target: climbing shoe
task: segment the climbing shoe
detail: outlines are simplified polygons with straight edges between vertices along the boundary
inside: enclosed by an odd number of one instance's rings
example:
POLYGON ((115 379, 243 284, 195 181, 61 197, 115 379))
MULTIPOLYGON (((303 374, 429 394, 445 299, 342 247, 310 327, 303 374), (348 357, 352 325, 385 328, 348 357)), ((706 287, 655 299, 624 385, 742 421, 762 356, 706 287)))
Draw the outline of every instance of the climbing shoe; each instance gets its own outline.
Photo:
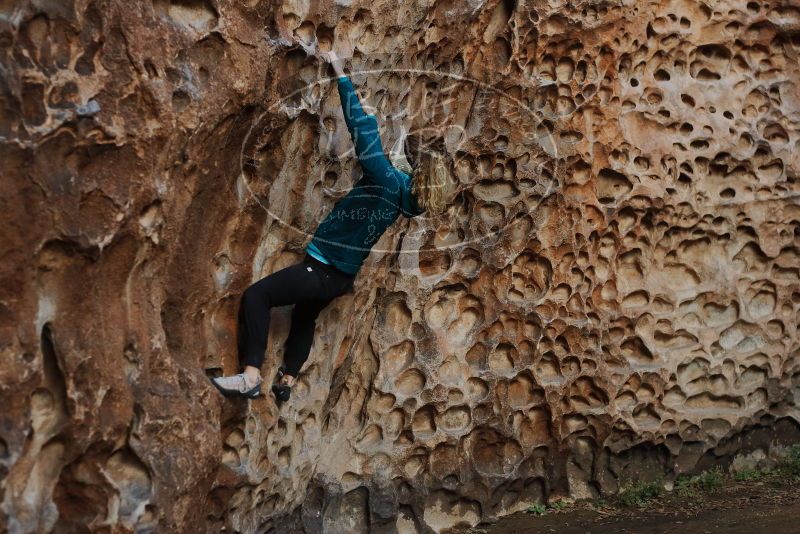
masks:
POLYGON ((284 402, 289 400, 291 391, 291 386, 280 382, 285 374, 286 369, 285 365, 281 364, 278 369, 275 380, 271 388, 277 400, 284 402))
POLYGON ((262 381, 261 376, 255 385, 248 382, 245 372, 240 374, 224 377, 218 377, 210 379, 212 383, 223 395, 230 396, 243 396, 249 398, 257 398, 261 393, 261 385, 262 381))
POLYGON ((274 383, 279 383, 285 373, 286 368, 283 364, 279 366, 276 377, 274 383))
POLYGON ((281 384, 277 383, 272 385, 272 391, 275 395, 276 399, 282 402, 285 402, 289 400, 291 391, 291 386, 286 384, 281 384))

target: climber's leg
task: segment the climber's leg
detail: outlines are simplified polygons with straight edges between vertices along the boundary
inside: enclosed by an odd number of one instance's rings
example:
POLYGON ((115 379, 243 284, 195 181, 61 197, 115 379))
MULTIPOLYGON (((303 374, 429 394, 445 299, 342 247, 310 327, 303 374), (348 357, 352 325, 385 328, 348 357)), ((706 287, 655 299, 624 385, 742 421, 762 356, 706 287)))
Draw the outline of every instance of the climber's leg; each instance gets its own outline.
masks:
POLYGON ((296 377, 307 358, 313 342, 316 320, 320 312, 326 307, 330 300, 319 300, 299 303, 295 306, 292 314, 290 331, 285 346, 284 362, 286 367, 285 374, 291 377, 296 377))
POLYGON ((348 292, 352 289, 355 276, 340 271, 333 266, 324 264, 308 256, 307 260, 321 272, 323 289, 317 299, 300 302, 296 304, 293 312, 290 332, 286 342, 284 359, 285 371, 281 383, 290 383, 293 378, 297 376, 308 356, 312 345, 316 320, 320 312, 333 300, 337 297, 348 292))
MULTIPOLYGON (((239 337, 238 341, 239 355, 245 366, 245 372, 236 375, 211 379, 216 387, 225 394, 240 394, 252 397, 260 394, 261 375, 260 371, 267 345, 271 307, 292 304, 322 301, 326 303, 352 288, 354 276, 339 271, 334 267, 318 261, 307 254, 302 262, 288 267, 274 273, 249 286, 244 292, 241 301, 239 313, 239 337)), ((308 324, 308 318, 300 318, 300 328, 308 324)), ((291 349, 292 354, 302 354, 302 349, 291 349)), ((285 381, 291 380, 294 376, 286 374, 285 381)), ((313 337, 313 321, 310 337, 313 337)))
POLYGON ((260 369, 264 358, 270 321, 270 309, 275 306, 280 306, 318 299, 323 291, 322 273, 304 261, 273 273, 251 285, 244 291, 241 302, 242 310, 242 330, 243 337, 241 341, 243 364, 260 369))
POLYGON ((322 293, 322 298, 311 301, 306 301, 296 304, 293 312, 290 332, 286 342, 283 371, 280 375, 278 382, 271 387, 278 401, 284 402, 290 399, 292 383, 307 359, 313 342, 316 320, 320 312, 336 297, 349 291, 352 287, 354 276, 344 273, 329 265, 322 264, 312 259, 323 273, 323 284, 325 289, 322 293))
POLYGON ((251 398, 259 396, 262 379, 260 370, 266 348, 270 319, 270 309, 274 306, 280 306, 317 299, 323 294, 328 285, 325 281, 327 277, 322 271, 304 261, 271 274, 248 287, 244 292, 240 303, 238 341, 239 355, 245 365, 245 371, 238 374, 213 378, 212 382, 224 395, 241 395, 251 398))

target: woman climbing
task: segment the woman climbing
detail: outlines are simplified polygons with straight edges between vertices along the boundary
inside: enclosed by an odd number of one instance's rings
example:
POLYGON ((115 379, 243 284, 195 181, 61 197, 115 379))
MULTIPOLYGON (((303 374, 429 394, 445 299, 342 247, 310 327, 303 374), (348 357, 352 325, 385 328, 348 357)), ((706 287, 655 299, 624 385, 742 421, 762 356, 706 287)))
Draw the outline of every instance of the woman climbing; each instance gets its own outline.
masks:
POLYGON ((333 67, 338 79, 337 83, 344 117, 364 174, 346 195, 340 199, 316 230, 305 250, 306 254, 301 262, 271 274, 248 287, 243 293, 239 313, 239 354, 245 366, 242 373, 212 379, 213 384, 224 394, 253 398, 261 394, 261 368, 267 344, 271 307, 294 304, 289 335, 285 347, 284 365, 280 367, 272 390, 279 401, 288 401, 293 382, 310 353, 317 315, 336 297, 352 290, 354 278, 373 246, 384 232, 399 216, 412 217, 423 213, 434 215, 443 212, 446 206, 447 167, 441 150, 424 150, 416 136, 401 135, 391 152, 392 163, 388 161, 383 151, 376 116, 365 114, 352 83, 341 65, 342 60, 332 51, 322 55, 333 67))

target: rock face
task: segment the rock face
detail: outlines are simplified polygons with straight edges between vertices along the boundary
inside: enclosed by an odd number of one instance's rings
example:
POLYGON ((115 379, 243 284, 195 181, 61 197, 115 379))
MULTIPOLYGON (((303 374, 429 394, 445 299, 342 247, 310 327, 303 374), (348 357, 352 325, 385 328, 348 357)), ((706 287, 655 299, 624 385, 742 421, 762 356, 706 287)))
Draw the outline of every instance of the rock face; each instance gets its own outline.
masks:
MULTIPOLYGON (((245 0, 35 0, 0 2, 0 132, 2 239, 0 401, 0 529, 9 531, 264 532, 425 532, 494 518, 555 496, 587 497, 614 492, 631 480, 691 472, 799 437, 800 209, 800 10, 788 1, 511 2, 507 1, 330 2, 245 0), (359 175, 331 73, 316 52, 333 47, 352 61, 352 80, 380 120, 385 148, 397 138, 399 126, 433 129, 444 136, 461 192, 447 216, 398 221, 378 242, 350 293, 337 299, 319 318, 314 346, 290 404, 278 408, 271 396, 249 402, 225 400, 208 384, 207 373, 236 370, 236 310, 245 286, 297 260, 319 221, 359 175)), ((281 358, 291 309, 275 309, 264 377, 269 383, 281 358)))

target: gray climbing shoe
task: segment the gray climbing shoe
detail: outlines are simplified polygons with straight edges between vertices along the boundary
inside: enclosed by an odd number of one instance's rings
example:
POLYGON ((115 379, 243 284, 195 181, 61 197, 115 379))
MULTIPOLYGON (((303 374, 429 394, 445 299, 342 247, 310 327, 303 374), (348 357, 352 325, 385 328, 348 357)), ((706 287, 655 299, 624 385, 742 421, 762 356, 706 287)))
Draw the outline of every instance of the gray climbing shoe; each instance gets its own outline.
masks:
POLYGON ((243 396, 249 398, 254 398, 259 396, 261 392, 261 386, 262 380, 260 376, 258 382, 253 386, 247 382, 245 372, 231 376, 212 378, 211 382, 223 395, 230 396, 243 396))

